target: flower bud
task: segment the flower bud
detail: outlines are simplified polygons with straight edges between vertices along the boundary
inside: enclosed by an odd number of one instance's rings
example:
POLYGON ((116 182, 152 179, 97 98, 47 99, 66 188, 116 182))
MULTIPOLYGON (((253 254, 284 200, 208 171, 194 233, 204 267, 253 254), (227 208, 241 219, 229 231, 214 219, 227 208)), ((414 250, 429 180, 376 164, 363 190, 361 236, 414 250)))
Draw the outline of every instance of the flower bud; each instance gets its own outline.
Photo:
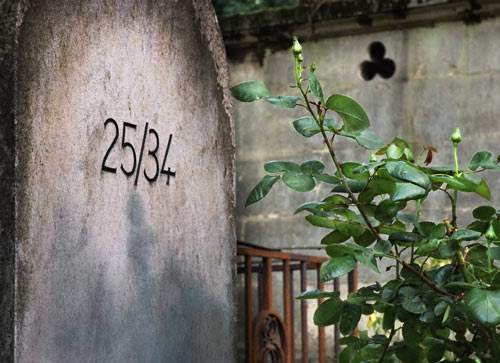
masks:
POLYGON ((370 157, 369 161, 372 162, 377 162, 377 160, 376 155, 372 152, 370 152, 370 157))
POLYGON ((457 127, 453 134, 451 136, 451 141, 455 143, 459 143, 462 139, 462 137, 459 128, 457 127))
POLYGON ((497 236, 494 229, 492 224, 490 223, 488 230, 486 232, 485 236, 488 240, 492 241, 493 240, 497 240, 497 236))
POLYGON ((294 55, 296 56, 301 54, 302 52, 302 47, 298 41, 298 39, 296 38, 294 38, 293 44, 291 49, 294 55))
POLYGON ((310 72, 313 73, 314 73, 317 68, 315 61, 313 60, 311 65, 310 68, 310 72))

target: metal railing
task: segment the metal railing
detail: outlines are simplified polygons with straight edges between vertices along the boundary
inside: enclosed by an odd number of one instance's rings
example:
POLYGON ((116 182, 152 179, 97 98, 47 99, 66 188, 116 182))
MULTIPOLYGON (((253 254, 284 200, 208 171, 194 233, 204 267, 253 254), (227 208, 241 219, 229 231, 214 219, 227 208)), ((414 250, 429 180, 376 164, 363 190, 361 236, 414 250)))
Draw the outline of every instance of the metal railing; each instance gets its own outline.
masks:
MULTIPOLYGON (((238 242, 237 253, 239 257, 237 273, 244 275, 245 342, 246 362, 250 363, 265 362, 296 362, 295 357, 300 355, 302 363, 309 362, 309 336, 308 331, 307 300, 300 300, 300 319, 301 341, 300 348, 295 346, 295 318, 294 313, 295 295, 307 289, 307 270, 316 270, 316 285, 319 290, 324 290, 324 285, 320 278, 320 269, 322 264, 330 258, 284 252, 280 250, 267 249, 251 245, 247 243, 238 242), (273 272, 282 273, 283 285, 282 297, 283 301, 283 316, 273 309, 273 272), (258 286, 257 292, 258 306, 258 311, 253 312, 254 296, 252 284, 254 274, 257 274, 258 286), (293 291, 294 271, 300 271, 300 291, 293 291)), ((326 350, 325 327, 318 327, 318 363, 326 363, 326 350)), ((356 269, 348 275, 348 292, 356 291, 357 287, 357 273, 356 269)), ((339 280, 335 279, 332 284, 335 291, 340 291, 339 280)), ((339 353, 339 346, 335 344, 332 348, 335 358, 339 353)), ((336 341, 340 336, 339 328, 336 324, 334 334, 336 341)), ((323 301, 319 299, 318 306, 323 301)))

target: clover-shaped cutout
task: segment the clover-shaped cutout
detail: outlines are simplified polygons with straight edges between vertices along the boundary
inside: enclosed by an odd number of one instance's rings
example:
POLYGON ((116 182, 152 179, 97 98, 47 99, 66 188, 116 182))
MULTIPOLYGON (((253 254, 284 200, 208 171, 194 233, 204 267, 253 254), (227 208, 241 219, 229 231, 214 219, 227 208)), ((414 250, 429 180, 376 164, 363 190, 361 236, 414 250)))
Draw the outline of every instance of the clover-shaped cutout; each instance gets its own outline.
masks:
POLYGON ((385 46, 381 42, 378 41, 371 43, 368 49, 370 56, 371 60, 363 61, 360 66, 361 75, 364 80, 368 81, 374 78, 377 74, 381 77, 385 79, 392 77, 395 72, 396 68, 395 62, 391 59, 385 57, 385 46))

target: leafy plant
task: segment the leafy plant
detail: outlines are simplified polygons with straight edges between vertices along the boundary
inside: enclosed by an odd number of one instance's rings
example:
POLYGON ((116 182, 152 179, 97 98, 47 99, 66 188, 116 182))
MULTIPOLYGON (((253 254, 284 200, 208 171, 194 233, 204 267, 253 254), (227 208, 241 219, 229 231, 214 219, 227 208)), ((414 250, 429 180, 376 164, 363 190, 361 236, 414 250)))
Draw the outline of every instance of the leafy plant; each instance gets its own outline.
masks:
POLYGON ((325 165, 315 159, 300 164, 288 161, 269 161, 263 166, 268 173, 252 190, 246 202, 247 206, 264 198, 278 181, 298 192, 310 191, 319 183, 331 184, 331 193, 320 201, 311 201, 298 206, 294 213, 307 212, 306 220, 313 226, 331 230, 321 241, 331 259, 321 267, 321 280, 326 282, 349 273, 359 263, 379 273, 378 260, 389 259, 394 262, 395 277, 382 286, 378 283, 360 289, 342 300, 338 293, 314 290, 301 293, 296 299, 325 299, 313 315, 315 324, 325 326, 339 323, 343 338, 337 343, 345 345, 341 355, 341 362, 391 362, 399 360, 410 362, 435 362, 449 360, 464 362, 495 362, 500 355, 500 348, 497 327, 500 322, 500 272, 493 262, 500 258, 500 211, 486 205, 475 208, 472 213, 474 221, 464 228, 458 225, 456 209, 459 193, 475 193, 485 199, 490 200, 490 189, 479 173, 485 169, 500 170, 499 159, 486 151, 480 151, 473 156, 468 169, 460 169, 457 154, 458 146, 462 139, 458 127, 451 137, 455 166, 430 166, 435 148, 426 146, 416 160, 407 142, 396 137, 387 145, 370 126, 368 115, 356 101, 344 95, 334 94, 326 98, 315 72, 316 66, 313 61, 304 79, 302 47, 295 38, 292 48, 294 59, 297 96, 272 97, 265 85, 254 80, 232 87, 232 95, 240 101, 251 102, 262 98, 281 109, 302 107, 308 114, 292 122, 294 129, 305 137, 321 134, 336 170, 334 174, 324 173, 325 165), (420 209, 431 192, 445 193, 451 203, 451 217, 435 222, 421 220, 420 209), (340 136, 354 139, 363 148, 372 150, 368 163, 340 162, 335 152, 335 142, 340 136), (382 326, 386 334, 351 336, 362 314, 369 315, 375 311, 383 315, 382 326), (333 113, 341 123, 332 118, 333 113))

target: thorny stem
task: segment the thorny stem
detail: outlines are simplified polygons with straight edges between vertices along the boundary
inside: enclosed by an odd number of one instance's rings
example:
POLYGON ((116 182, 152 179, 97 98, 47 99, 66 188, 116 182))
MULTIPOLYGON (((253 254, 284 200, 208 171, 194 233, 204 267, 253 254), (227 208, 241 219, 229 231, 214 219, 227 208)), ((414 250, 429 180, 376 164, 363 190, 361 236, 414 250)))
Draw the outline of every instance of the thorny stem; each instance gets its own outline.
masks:
MULTIPOLYGON (((300 80, 301 77, 297 77, 297 83, 298 87, 305 101, 308 110, 318 125, 333 162, 339 174, 341 181, 345 187, 349 197, 356 206, 366 224, 379 242, 383 240, 379 233, 373 226, 366 213, 347 183, 339 162, 336 156, 332 145, 323 127, 323 119, 318 119, 318 118, 311 108, 307 96, 307 94, 302 88, 300 80)), ((424 276, 423 273, 416 270, 402 259, 398 254, 391 250, 391 254, 407 269, 417 276, 421 280, 435 291, 443 295, 458 299, 459 297, 440 288, 424 276)))

